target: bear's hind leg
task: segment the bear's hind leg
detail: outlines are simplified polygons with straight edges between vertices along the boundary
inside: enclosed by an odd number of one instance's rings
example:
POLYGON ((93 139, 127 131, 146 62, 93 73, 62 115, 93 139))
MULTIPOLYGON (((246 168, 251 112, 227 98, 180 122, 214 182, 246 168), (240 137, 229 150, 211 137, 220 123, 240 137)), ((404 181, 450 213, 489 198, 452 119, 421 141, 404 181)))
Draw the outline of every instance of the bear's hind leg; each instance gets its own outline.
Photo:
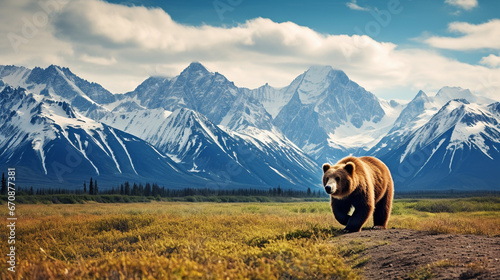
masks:
POLYGON ((392 208, 392 204, 393 196, 392 189, 388 189, 386 193, 382 199, 377 203, 376 203, 374 212, 373 216, 374 222, 374 228, 377 229, 386 229, 389 220, 390 214, 392 208))

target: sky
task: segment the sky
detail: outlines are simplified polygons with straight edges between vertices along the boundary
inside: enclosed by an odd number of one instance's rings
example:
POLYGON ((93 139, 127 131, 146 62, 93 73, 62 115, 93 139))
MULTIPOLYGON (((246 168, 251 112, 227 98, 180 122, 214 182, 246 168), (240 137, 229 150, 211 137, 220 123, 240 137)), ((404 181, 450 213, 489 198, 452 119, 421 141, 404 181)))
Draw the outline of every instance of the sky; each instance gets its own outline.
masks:
POLYGON ((344 71, 353 80, 380 98, 410 100, 422 89, 431 96, 444 86, 459 86, 495 100, 500 100, 500 0, 381 0, 305 1, 287 0, 271 1, 249 0, 185 0, 181 1, 131 0, 4 0, 0 5, 0 64, 33 67, 47 67, 52 64, 70 68, 77 75, 89 81, 98 83, 115 94, 130 91, 150 76, 176 76, 193 61, 200 62, 212 71, 221 73, 240 87, 256 88, 267 83, 276 87, 286 86, 312 65, 328 65, 344 71))

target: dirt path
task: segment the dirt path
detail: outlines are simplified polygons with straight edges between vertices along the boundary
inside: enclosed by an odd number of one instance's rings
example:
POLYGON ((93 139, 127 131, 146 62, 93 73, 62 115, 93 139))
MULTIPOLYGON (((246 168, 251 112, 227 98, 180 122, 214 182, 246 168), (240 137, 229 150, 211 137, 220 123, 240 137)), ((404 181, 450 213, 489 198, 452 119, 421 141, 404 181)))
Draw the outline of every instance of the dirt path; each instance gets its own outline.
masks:
POLYGON ((368 249, 360 251, 358 259, 363 258, 368 260, 362 267, 366 279, 500 279, 500 237, 493 237, 469 235, 443 234, 431 234, 427 232, 399 229, 392 229, 388 230, 378 230, 364 231, 357 233, 346 234, 335 238, 334 242, 343 243, 360 244, 368 249))

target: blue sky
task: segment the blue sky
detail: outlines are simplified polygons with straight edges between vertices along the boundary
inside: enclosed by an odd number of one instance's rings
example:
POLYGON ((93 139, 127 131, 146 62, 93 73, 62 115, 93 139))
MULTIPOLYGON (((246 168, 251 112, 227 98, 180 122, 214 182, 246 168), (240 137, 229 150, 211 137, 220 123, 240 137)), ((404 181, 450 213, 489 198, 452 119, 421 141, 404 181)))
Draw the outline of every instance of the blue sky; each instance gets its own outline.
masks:
POLYGON ((328 65, 344 70, 350 78, 382 98, 410 99, 421 89, 432 95, 443 86, 460 86, 489 97, 500 99, 500 1, 462 0, 403 0, 287 1, 231 0, 136 1, 66 0, 10 0, 0 3, 0 36, 7 40, 0 40, 0 63, 44 67, 53 64, 70 67, 75 73, 89 80, 98 82, 113 92, 122 92, 131 90, 147 77, 153 75, 175 76, 192 61, 199 61, 213 71, 218 71, 240 86, 255 88, 267 82, 276 87, 285 86, 312 65, 328 65))
MULTIPOLYGON (((353 10, 346 5, 353 1, 298 1, 294 0, 288 1, 237 0, 229 1, 186 0, 182 1, 117 1, 113 0, 108 2, 132 6, 142 5, 150 7, 160 7, 164 10, 177 22, 189 25, 199 26, 204 24, 214 26, 233 26, 243 23, 248 20, 259 17, 268 18, 276 22, 290 21, 302 26, 306 26, 318 32, 327 34, 368 35, 378 41, 391 42, 403 47, 415 47, 426 48, 415 38, 430 35, 446 36, 451 34, 447 31, 449 22, 462 21, 474 24, 480 24, 492 19, 500 18, 500 1, 493 0, 478 2, 477 6, 468 11, 438 0, 401 0, 395 1, 361 0, 354 2, 364 10, 353 10), (389 13, 391 17, 387 20, 385 11, 389 11, 388 4, 393 3, 399 12, 395 14, 389 13), (371 28, 370 22, 377 22, 380 31, 371 28), (376 15, 380 15, 379 22, 376 15)), ((470 63, 476 63, 489 51, 467 52, 459 52, 440 50, 447 55, 453 56, 462 61, 470 63)))

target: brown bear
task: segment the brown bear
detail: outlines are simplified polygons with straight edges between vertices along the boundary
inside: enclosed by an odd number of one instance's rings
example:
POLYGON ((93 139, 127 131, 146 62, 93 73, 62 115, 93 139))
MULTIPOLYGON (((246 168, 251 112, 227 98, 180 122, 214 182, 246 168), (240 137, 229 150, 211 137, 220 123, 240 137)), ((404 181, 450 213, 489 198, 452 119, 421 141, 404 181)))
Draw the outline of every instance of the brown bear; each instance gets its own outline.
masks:
POLYGON ((356 157, 350 156, 340 160, 333 166, 326 164, 323 165, 323 185, 327 193, 330 194, 332 211, 337 221, 345 226, 344 232, 358 232, 373 213, 374 229, 386 229, 391 211, 394 191, 392 178, 388 168, 383 162, 373 157, 356 157), (354 207, 354 211, 350 217, 348 214, 352 207, 354 207))

